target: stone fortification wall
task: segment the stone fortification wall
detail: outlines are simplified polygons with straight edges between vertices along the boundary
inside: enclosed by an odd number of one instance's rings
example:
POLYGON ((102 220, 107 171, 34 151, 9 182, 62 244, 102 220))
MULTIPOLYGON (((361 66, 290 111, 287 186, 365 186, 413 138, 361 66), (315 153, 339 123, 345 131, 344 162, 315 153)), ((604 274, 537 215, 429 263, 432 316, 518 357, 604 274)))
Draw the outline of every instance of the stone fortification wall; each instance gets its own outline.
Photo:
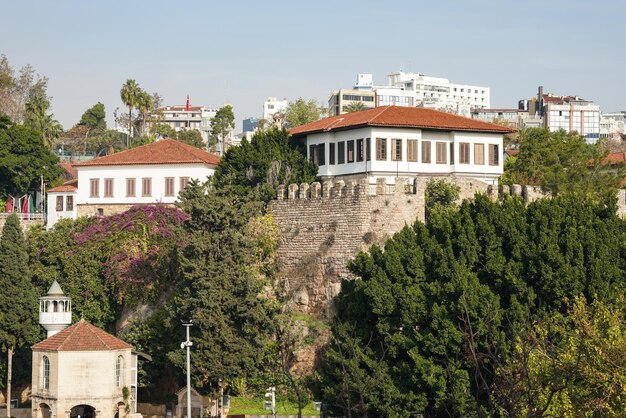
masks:
MULTIPOLYGON (((373 244, 383 245, 386 240, 407 225, 411 225, 418 219, 423 221, 425 213, 424 191, 430 178, 418 177, 414 179, 397 178, 394 185, 387 185, 384 179, 380 179, 376 185, 370 185, 363 181, 342 181, 283 186, 279 186, 277 200, 270 203, 270 210, 280 230, 280 240, 277 252, 278 272, 278 287, 299 309, 320 316, 332 315, 332 299, 340 291, 341 281, 353 279, 347 268, 347 262, 355 257, 358 252, 367 250, 373 244)), ((461 198, 471 198, 476 193, 498 193, 482 182, 469 179, 452 177, 447 179, 461 187, 461 198)))
MULTIPOLYGON (((332 316, 332 299, 340 292, 341 281, 353 279, 346 264, 361 251, 365 251, 373 244, 383 245, 386 240, 407 225, 412 225, 416 219, 424 221, 424 193, 430 177, 417 177, 413 179, 401 178, 396 179, 396 186, 387 185, 383 178, 374 186, 362 181, 342 181, 282 186, 278 188, 277 200, 271 202, 269 208, 280 230, 280 239, 277 251, 278 277, 277 287, 298 309, 319 316, 332 316)), ((528 203, 544 196, 539 188, 515 185, 494 187, 477 180, 457 177, 445 177, 449 181, 460 186, 460 199, 473 198, 476 193, 483 193, 495 200, 511 195, 521 196, 528 203)), ((620 190, 618 197, 619 214, 626 215, 626 190, 620 190)))
MULTIPOLYGON (((22 214, 18 213, 18 217, 20 218, 20 223, 24 232, 27 233, 31 226, 36 225, 43 225, 44 221, 43 214, 36 213, 28 214, 22 214)), ((6 222, 6 218, 10 215, 6 213, 0 213, 0 235, 3 229, 6 222)))

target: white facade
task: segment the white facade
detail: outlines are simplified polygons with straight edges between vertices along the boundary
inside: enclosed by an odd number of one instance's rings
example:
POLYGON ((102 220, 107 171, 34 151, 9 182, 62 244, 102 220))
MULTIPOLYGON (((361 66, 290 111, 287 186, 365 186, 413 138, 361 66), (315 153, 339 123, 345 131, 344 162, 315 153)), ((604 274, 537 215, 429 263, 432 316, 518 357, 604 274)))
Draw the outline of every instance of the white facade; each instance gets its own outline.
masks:
POLYGON ((77 192, 68 190, 59 192, 51 191, 47 192, 47 227, 49 228, 61 219, 67 218, 72 219, 77 219, 76 203, 75 205, 77 192))
POLYGON ((275 97, 269 97, 264 101, 263 108, 263 119, 270 121, 273 120, 273 116, 277 113, 284 113, 286 110, 289 102, 285 99, 280 100, 275 97))
MULTIPOLYGON (((203 181, 214 174, 215 169, 206 165, 196 164, 164 164, 160 165, 95 166, 77 167, 78 175, 78 189, 73 192, 48 192, 48 205, 47 228, 51 228, 59 219, 65 218, 76 219, 79 215, 88 214, 81 211, 81 207, 90 206, 95 206, 98 215, 98 206, 103 207, 113 205, 126 205, 162 203, 169 204, 176 202, 178 194, 191 179, 203 181), (68 210, 67 202, 69 197, 73 202, 72 210, 68 210), (64 204, 59 211, 58 199, 62 200, 64 204), (166 190, 166 184, 169 180, 172 190, 166 190), (109 189, 105 182, 112 184, 112 189, 109 189), (132 188, 134 178, 134 191, 132 188)), ((110 212, 103 209, 100 214, 104 215, 110 212)))
POLYGON ((318 163, 320 176, 324 178, 347 177, 345 176, 367 178, 370 184, 375 184, 377 178, 387 178, 387 184, 393 184, 397 176, 412 177, 423 175, 455 175, 480 180, 488 184, 497 184, 497 179, 503 172, 503 163, 502 158, 503 142, 501 133, 492 133, 453 131, 441 131, 418 129, 398 128, 366 127, 357 129, 311 134, 306 139, 308 156, 318 163))
POLYGON ((456 112, 460 114, 466 114, 472 108, 490 108, 490 87, 453 83, 445 78, 427 76, 420 73, 409 73, 401 71, 388 74, 388 85, 402 87, 404 90, 412 92, 414 96, 415 103, 423 103, 437 109, 443 109, 456 112))
POLYGON ((622 134, 623 136, 626 132, 626 112, 616 112, 612 113, 606 113, 601 115, 600 124, 600 138, 615 139, 615 140, 620 139, 622 134))
POLYGON ((214 169, 197 164, 165 164, 159 165, 98 166, 88 167, 78 167, 78 179, 77 206, 86 205, 108 205, 112 204, 123 205, 165 203, 174 203, 177 199, 178 194, 187 182, 193 179, 204 181, 214 173, 214 169), (166 179, 173 179, 174 190, 166 194, 166 179), (110 194, 106 194, 105 180, 111 179, 113 187, 110 194), (134 189, 126 187, 129 179, 134 179, 134 189), (98 191, 92 189, 92 182, 98 182, 98 191), (148 187, 144 188, 144 179, 148 187))

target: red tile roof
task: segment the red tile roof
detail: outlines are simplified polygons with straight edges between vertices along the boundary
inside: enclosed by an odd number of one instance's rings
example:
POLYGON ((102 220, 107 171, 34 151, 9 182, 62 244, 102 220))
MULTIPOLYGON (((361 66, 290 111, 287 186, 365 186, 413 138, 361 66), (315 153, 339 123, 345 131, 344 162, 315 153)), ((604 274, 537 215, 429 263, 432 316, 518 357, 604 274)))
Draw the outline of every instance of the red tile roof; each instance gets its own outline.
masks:
POLYGON ((126 349, 132 348, 132 346, 82 319, 79 322, 65 329, 45 340, 32 346, 33 350, 56 351, 102 351, 126 349))
POLYGON ((52 192, 73 192, 77 190, 78 186, 78 181, 79 180, 75 179, 74 180, 70 180, 63 183, 63 185, 55 187, 46 191, 49 193, 52 192))
POLYGON ((137 165, 199 163, 217 166, 220 160, 218 156, 190 145, 171 139, 164 139, 155 142, 134 148, 80 163, 73 164, 76 167, 118 165, 137 165))
POLYGON ((508 127, 425 108, 390 106, 376 108, 334 116, 290 129, 290 134, 294 136, 303 136, 309 134, 350 129, 367 126, 382 126, 408 128, 418 128, 439 130, 505 133, 515 132, 516 130, 508 127))
POLYGON ((623 163, 626 163, 626 152, 616 152, 612 153, 609 153, 604 161, 606 163, 610 163, 608 164, 612 165, 623 163))
POLYGON ((67 162, 61 162, 60 165, 61 167, 67 174, 71 179, 76 179, 77 177, 77 172, 75 168, 73 167, 71 163, 67 162))

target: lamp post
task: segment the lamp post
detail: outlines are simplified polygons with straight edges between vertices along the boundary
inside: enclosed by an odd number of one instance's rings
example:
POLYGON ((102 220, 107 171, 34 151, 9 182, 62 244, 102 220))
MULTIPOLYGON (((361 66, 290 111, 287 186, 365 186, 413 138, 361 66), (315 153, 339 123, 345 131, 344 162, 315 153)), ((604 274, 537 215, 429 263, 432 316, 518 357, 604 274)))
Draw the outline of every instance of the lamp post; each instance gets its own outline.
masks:
POLYGON ((181 348, 186 348, 186 357, 187 391, 187 418, 191 418, 191 390, 190 367, 190 348, 193 344, 190 340, 190 328, 193 324, 191 319, 182 323, 186 330, 186 341, 181 343, 181 348))

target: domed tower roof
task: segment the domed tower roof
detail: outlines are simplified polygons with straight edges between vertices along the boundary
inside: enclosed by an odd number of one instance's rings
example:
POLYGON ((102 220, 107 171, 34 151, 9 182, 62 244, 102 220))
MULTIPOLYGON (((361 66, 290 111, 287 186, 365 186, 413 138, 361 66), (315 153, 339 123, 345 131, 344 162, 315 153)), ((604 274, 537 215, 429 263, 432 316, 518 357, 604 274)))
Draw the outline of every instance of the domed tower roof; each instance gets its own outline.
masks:
POLYGON ((55 280, 46 295, 39 298, 39 322, 47 331, 48 338, 49 337, 60 331, 72 323, 71 298, 65 295, 57 281, 55 280))
POLYGON ((64 293, 61 288, 57 281, 55 280, 49 289, 47 295, 50 296, 64 296, 64 293))

